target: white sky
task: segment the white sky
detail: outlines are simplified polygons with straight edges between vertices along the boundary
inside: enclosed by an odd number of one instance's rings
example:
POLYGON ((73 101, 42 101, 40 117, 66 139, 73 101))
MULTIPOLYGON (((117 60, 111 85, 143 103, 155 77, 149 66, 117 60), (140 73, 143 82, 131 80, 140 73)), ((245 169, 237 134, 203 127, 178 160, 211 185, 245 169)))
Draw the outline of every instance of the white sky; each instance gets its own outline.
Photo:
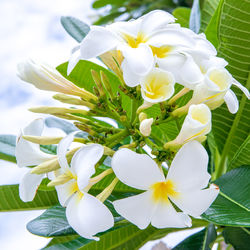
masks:
MULTIPOLYGON (((26 110, 30 107, 44 105, 49 105, 58 104, 50 98, 52 94, 35 89, 34 87, 19 80, 16 75, 16 64, 29 56, 41 59, 51 65, 55 66, 67 60, 70 53, 71 48, 77 44, 62 28, 60 22, 60 16, 65 15, 69 15, 74 16, 88 23, 95 17, 95 13, 90 7, 91 0, 4 0, 0 0, 0 14, 1 18, 0 27, 0 73, 1 77, 0 88, 0 134, 17 134, 20 128, 23 127, 38 116, 26 110)), ((0 249, 7 250, 35 250, 45 246, 49 239, 47 239, 30 234, 26 229, 27 222, 41 214, 42 211, 37 211, 31 212, 22 212, 0 213, 0 249)), ((1 171, 0 180, 0 185, 19 183, 23 170, 18 168, 14 165, 0 160, 0 167, 1 171)), ((188 233, 171 234, 165 239, 169 246, 173 246, 186 237, 188 233)), ((151 248, 152 243, 150 243, 142 249, 146 250, 151 248)))

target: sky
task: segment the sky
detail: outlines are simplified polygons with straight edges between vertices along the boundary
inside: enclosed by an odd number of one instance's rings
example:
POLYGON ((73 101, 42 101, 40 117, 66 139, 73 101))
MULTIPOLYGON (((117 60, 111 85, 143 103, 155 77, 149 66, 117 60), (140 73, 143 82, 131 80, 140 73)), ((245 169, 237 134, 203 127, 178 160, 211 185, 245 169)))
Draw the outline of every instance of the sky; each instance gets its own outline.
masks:
MULTIPOLYGON (((96 13, 91 7, 92 0, 28 0, 0 0, 0 14, 1 18, 0 27, 0 73, 1 77, 0 88, 0 134, 18 134, 20 129, 39 116, 26 110, 31 107, 45 105, 57 105, 59 104, 51 99, 52 93, 47 92, 35 89, 32 85, 22 82, 16 75, 16 65, 23 60, 30 58, 36 58, 46 62, 52 66, 56 66, 66 61, 69 57, 71 49, 77 44, 64 30, 59 22, 62 15, 70 15, 78 18, 90 24, 92 20, 96 17, 96 13)), ((44 211, 28 211, 26 212, 20 212, 0 213, 0 248, 4 250, 34 250, 39 249, 46 245, 50 240, 30 234, 26 229, 26 224, 32 219, 40 215, 44 211)), ((0 180, 0 185, 19 183, 23 173, 23 169, 18 168, 15 164, 7 163, 0 160, 0 167, 1 171, 0 180)), ((169 246, 173 246, 186 237, 190 232, 169 234, 164 241, 168 243, 169 246)), ((155 243, 149 243, 141 249, 145 250, 150 249, 155 243)), ((50 131, 51 134, 56 131, 50 131)))

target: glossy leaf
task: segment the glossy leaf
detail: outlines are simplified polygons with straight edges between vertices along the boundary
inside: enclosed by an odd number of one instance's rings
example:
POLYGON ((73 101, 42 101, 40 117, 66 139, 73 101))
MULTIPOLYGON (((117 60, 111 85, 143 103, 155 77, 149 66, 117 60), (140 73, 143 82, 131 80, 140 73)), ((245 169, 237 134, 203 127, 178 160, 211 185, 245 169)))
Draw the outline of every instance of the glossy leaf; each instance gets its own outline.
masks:
POLYGON ((88 33, 90 29, 90 27, 85 23, 78 19, 74 17, 68 16, 62 16, 61 19, 61 23, 62 25, 69 35, 73 37, 77 42, 81 42, 83 39, 88 33))
POLYGON ((217 236, 215 228, 213 224, 210 224, 209 226, 202 230, 190 236, 181 242, 176 246, 172 249, 175 250, 209 250, 211 249, 210 244, 214 242, 215 241, 217 236))
POLYGON ((231 244, 234 248, 236 250, 247 250, 249 249, 250 235, 250 228, 232 227, 226 227, 223 231, 222 233, 225 239, 225 241, 227 244, 231 244))
POLYGON ((193 3, 190 16, 189 24, 189 28, 195 32, 196 33, 198 33, 200 29, 201 16, 200 15, 200 9, 199 0, 194 0, 193 3))
POLYGON ((249 182, 250 170, 250 166, 246 166, 244 167, 236 168, 225 174, 215 181, 215 184, 219 186, 220 190, 220 194, 215 201, 211 206, 202 216, 209 221, 219 225, 230 226, 243 226, 250 227, 250 219, 249 215, 250 209, 250 187, 249 182))
POLYGON ((7 211, 15 211, 32 210, 45 209, 54 205, 58 204, 58 201, 56 191, 46 191, 38 190, 36 195, 33 201, 31 202, 22 202, 19 197, 19 192, 18 185, 4 185, 0 186, 0 212, 7 211))
POLYGON ((177 18, 176 22, 180 24, 183 28, 184 27, 188 28, 189 26, 189 22, 191 10, 190 8, 180 7, 178 8, 177 8, 171 13, 173 14, 175 18, 177 18))
POLYGON ((16 136, 12 135, 0 135, 0 159, 1 159, 12 162, 16 162, 15 154, 16 136))

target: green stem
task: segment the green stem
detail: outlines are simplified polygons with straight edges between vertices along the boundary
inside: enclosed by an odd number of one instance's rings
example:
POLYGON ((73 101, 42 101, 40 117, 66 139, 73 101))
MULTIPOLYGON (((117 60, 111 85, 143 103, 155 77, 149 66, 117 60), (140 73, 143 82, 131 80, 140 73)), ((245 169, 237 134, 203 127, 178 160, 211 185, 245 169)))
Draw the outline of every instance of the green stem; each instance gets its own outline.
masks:
POLYGON ((123 139, 127 137, 129 135, 129 131, 126 129, 124 129, 124 130, 112 136, 107 139, 107 146, 111 148, 113 147, 119 142, 123 139))
MULTIPOLYGON (((241 116, 242 113, 247 100, 247 97, 243 94, 240 104, 239 109, 234 120, 231 128, 226 141, 223 149, 219 166, 217 170, 216 171, 216 179, 220 177, 222 174, 226 172, 227 168, 226 159, 232 144, 232 140, 235 132, 238 126, 241 116)), ((250 73, 248 76, 246 87, 248 89, 250 86, 250 73)))

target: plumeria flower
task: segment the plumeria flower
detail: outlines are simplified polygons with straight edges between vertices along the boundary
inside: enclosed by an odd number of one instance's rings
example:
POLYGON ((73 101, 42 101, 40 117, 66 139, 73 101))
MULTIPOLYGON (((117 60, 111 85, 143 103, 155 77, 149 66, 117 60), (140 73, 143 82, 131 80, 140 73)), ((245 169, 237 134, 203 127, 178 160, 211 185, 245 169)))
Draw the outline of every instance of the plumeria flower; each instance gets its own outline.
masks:
POLYGON ((87 193, 89 188, 88 187, 90 178, 95 172, 95 165, 103 155, 104 149, 100 144, 92 144, 81 147, 74 155, 71 161, 71 166, 69 166, 66 157, 67 150, 74 139, 74 135, 78 132, 73 132, 61 140, 58 146, 58 159, 61 169, 57 170, 55 174, 56 177, 63 175, 64 179, 68 180, 67 182, 61 185, 57 185, 56 188, 58 195, 59 201, 62 206, 66 206, 66 216, 69 224, 78 234, 85 238, 98 240, 100 238, 92 236, 98 233, 110 229, 114 224, 114 220, 112 215, 108 208, 99 200, 95 197, 87 193))
POLYGON ((174 147, 178 147, 192 140, 196 140, 201 142, 205 140, 206 139, 206 135, 211 131, 211 112, 207 105, 203 104, 199 104, 197 105, 191 105, 189 108, 187 116, 186 116, 179 134, 178 135, 175 140, 169 142, 164 145, 165 148, 174 147))
POLYGON ((215 109, 221 105, 225 102, 230 112, 234 114, 238 111, 239 104, 236 96, 232 90, 230 89, 232 85, 234 85, 241 89, 249 100, 249 91, 243 86, 234 79, 228 71, 224 68, 210 68, 207 72, 204 80, 201 84, 197 85, 194 91, 193 96, 188 105, 192 104, 203 103, 209 106, 211 110, 215 109))
POLYGON ((145 191, 143 193, 113 202, 114 207, 119 214, 137 226, 141 229, 145 229, 150 223, 157 228, 163 228, 170 227, 177 228, 190 227, 192 224, 189 216, 197 217, 207 210, 212 203, 217 197, 219 190, 217 186, 207 187, 210 177, 209 173, 207 172, 208 154, 201 144, 195 141, 191 141, 183 146, 176 155, 168 171, 166 178, 153 159, 144 154, 138 154, 128 149, 121 149, 116 152, 112 159, 112 167, 117 177, 125 184, 137 189, 145 191), (174 203, 182 212, 177 212, 171 203, 174 203))
POLYGON ((164 11, 156 10, 147 14, 136 20, 132 20, 127 22, 117 22, 106 27, 92 26, 88 34, 81 43, 80 48, 81 56, 74 57, 69 63, 71 70, 79 59, 89 59, 103 54, 108 51, 115 50, 121 51, 124 58, 121 66, 123 70, 123 74, 125 81, 128 86, 133 87, 139 84, 138 79, 142 76, 148 74, 154 65, 154 55, 158 54, 163 55, 167 54, 169 50, 174 51, 174 48, 178 46, 192 46, 194 41, 189 35, 182 31, 179 26, 171 26, 175 19, 172 15, 164 11))
POLYGON ((27 141, 21 137, 25 135, 34 136, 41 136, 44 126, 44 119, 36 119, 23 129, 17 137, 15 156, 16 154, 17 165, 20 167, 25 167, 26 172, 26 173, 21 180, 19 187, 19 194, 21 199, 25 202, 31 201, 34 199, 37 189, 40 184, 42 179, 46 177, 44 173, 39 175, 30 173, 32 169, 26 167, 35 166, 56 158, 56 156, 42 152, 40 149, 40 145, 27 141))
POLYGON ((154 118, 148 118, 150 119, 145 119, 142 121, 141 121, 139 129, 141 134, 144 136, 146 136, 146 137, 150 135, 151 133, 151 127, 154 120, 152 119, 154 118))
POLYGON ((30 59, 18 64, 17 69, 18 70, 17 74, 20 79, 27 82, 33 84, 37 88, 43 90, 53 91, 73 95, 79 96, 84 98, 87 100, 96 98, 94 95, 85 90, 78 87, 74 84, 65 78, 57 71, 53 68, 47 65, 37 62, 30 59))

